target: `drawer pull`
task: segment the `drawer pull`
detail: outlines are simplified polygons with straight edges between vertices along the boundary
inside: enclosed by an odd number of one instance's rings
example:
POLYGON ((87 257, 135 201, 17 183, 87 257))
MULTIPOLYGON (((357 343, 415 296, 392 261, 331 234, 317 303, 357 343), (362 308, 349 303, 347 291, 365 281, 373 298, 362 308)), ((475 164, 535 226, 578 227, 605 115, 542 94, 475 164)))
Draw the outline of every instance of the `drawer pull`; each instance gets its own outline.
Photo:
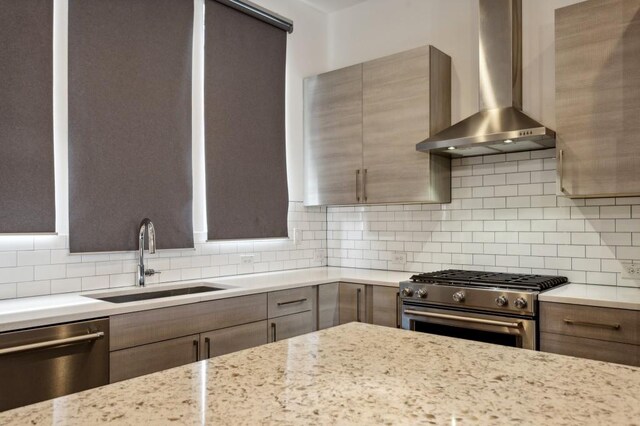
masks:
POLYGON ((290 301, 284 302, 277 302, 277 306, 282 306, 299 303, 305 302, 309 299, 305 298, 301 298, 303 299, 298 299, 290 301))
POLYGON ((621 328, 621 325, 618 323, 609 324, 603 323, 597 323, 580 321, 576 321, 569 318, 564 318, 564 322, 569 325, 573 325, 590 327, 599 328, 612 329, 617 330, 621 328))

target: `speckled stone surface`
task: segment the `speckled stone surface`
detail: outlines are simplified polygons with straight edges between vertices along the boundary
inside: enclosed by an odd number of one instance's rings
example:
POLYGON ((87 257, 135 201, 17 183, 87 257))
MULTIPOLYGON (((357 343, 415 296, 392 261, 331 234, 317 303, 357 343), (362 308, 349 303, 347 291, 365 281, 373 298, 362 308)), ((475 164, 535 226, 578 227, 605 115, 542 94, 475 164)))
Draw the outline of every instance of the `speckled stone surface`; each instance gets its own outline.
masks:
POLYGON ((176 424, 194 425, 200 424, 470 424, 593 425, 640 425, 640 369, 632 367, 523 350, 356 323, 322 331, 33 405, 0 414, 0 425, 27 424, 84 425, 105 423, 139 425, 176 424))

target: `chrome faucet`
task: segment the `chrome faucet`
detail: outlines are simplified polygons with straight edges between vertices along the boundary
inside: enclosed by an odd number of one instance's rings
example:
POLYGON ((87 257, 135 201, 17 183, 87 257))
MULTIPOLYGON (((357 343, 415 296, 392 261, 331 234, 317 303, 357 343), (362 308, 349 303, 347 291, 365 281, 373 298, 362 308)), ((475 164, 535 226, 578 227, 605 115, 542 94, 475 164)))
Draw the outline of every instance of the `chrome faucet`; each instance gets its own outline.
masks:
POLYGON ((145 232, 148 237, 149 254, 154 254, 156 251, 156 246, 155 229, 153 224, 150 219, 146 218, 141 221, 139 232, 139 258, 136 281, 136 286, 145 287, 145 276, 151 276, 158 272, 157 272, 152 269, 145 269, 144 260, 145 236, 145 232))

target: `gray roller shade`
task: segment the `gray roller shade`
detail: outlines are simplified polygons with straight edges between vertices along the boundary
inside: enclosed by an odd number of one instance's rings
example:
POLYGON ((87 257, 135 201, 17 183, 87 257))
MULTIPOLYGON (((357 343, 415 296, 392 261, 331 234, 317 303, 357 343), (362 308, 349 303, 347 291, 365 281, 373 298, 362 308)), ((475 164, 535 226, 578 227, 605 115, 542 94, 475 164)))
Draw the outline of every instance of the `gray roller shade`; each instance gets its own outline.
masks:
POLYGON ((285 132, 285 88, 286 32, 282 30, 215 1, 207 1, 205 11, 205 136, 208 238, 213 240, 282 237, 287 237, 288 190, 287 186, 285 132))
POLYGON ((70 248, 72 252, 90 252, 132 250, 137 248, 137 230, 141 220, 147 216, 155 223, 158 248, 193 248, 192 214, 191 121, 191 89, 193 0, 69 0, 69 194, 70 248))
POLYGON ((53 135, 52 66, 53 0, 1 0, 0 5, 0 233, 55 233, 55 201, 53 135))

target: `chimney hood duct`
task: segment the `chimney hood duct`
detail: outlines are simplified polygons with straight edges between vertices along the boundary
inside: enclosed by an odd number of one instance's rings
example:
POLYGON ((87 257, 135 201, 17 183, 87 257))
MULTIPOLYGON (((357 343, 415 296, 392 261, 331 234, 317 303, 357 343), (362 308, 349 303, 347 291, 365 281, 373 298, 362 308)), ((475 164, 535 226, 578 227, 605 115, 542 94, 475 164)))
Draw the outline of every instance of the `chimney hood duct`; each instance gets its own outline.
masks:
POLYGON ((445 129, 417 144, 416 149, 456 157, 473 156, 550 148, 555 146, 555 132, 536 121, 522 112, 522 7, 521 0, 479 0, 479 112, 445 129))

